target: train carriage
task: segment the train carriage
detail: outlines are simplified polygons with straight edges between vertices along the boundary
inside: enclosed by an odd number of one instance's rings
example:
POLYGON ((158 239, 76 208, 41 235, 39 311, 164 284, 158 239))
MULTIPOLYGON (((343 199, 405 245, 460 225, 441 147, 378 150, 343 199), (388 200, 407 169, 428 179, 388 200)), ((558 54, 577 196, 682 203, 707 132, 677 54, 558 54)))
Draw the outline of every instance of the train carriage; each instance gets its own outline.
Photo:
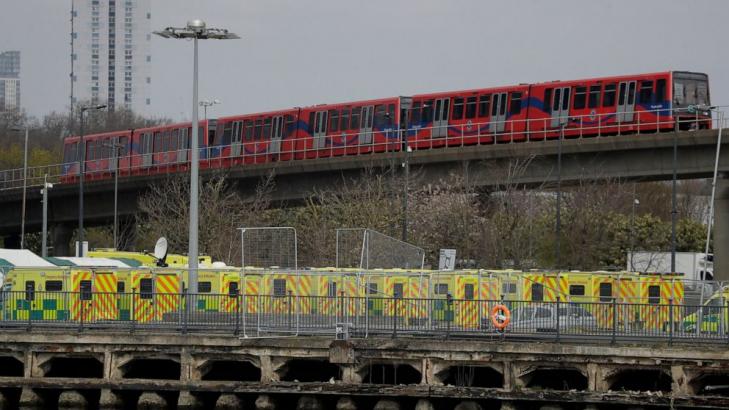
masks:
POLYGON ((282 110, 255 114, 224 117, 217 120, 215 141, 214 145, 220 147, 220 156, 223 160, 223 166, 228 167, 246 164, 250 164, 292 160, 298 139, 299 117, 299 109, 282 110))

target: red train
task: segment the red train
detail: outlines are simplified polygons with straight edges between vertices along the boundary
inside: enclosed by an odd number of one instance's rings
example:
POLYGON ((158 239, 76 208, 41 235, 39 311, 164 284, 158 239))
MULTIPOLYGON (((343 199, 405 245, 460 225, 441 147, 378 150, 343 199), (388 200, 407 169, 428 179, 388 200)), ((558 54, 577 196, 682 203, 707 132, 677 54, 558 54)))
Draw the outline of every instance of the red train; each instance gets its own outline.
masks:
MULTIPOLYGON (((626 76, 586 79, 436 93, 288 109, 263 113, 239 115, 200 121, 198 137, 201 168, 220 168, 277 161, 288 161, 403 150, 406 145, 415 150, 479 144, 510 143, 550 139, 604 136, 711 127, 711 113, 689 113, 689 105, 710 104, 708 75, 700 73, 674 71, 626 76)), ((114 146, 119 147, 118 166, 121 175, 130 175, 184 171, 188 167, 191 123, 179 123, 163 126, 90 135, 85 136, 87 179, 109 178, 117 166, 112 159, 114 146)), ((65 138, 63 182, 72 182, 78 175, 78 136, 65 138)))

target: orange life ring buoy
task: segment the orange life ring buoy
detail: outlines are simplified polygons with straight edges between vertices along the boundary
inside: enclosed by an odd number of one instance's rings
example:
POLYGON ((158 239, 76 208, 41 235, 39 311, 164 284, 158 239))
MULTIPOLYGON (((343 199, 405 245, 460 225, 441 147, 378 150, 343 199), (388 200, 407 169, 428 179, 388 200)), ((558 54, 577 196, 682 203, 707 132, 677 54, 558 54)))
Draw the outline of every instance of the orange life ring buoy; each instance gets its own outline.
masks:
POLYGON ((505 329, 508 325, 510 321, 511 314, 509 309, 505 305, 499 304, 493 307, 491 311, 491 321, 493 325, 496 329, 501 330, 505 329))

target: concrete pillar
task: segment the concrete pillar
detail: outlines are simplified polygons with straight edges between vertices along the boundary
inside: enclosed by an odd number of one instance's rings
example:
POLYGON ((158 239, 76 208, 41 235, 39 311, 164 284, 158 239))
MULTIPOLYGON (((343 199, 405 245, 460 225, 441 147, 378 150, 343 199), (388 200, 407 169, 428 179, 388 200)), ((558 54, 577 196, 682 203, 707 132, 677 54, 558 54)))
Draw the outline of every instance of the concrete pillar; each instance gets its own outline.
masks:
POLYGON ((435 408, 433 404, 429 401, 425 399, 421 399, 416 403, 415 410, 435 410, 435 408))
POLYGON ((85 397, 78 392, 73 390, 65 391, 60 394, 58 402, 58 409, 85 409, 88 407, 88 403, 85 397))
POLYGON ((99 402, 99 410, 117 410, 123 408, 123 402, 120 396, 115 393, 109 389, 102 389, 101 392, 99 402))
MULTIPOLYGON (((225 394, 221 394, 216 402, 215 407, 216 410, 237 410, 243 408, 243 403, 241 399, 237 395, 224 393, 225 394)), ((179 405, 177 409, 179 410, 179 405)))
POLYGON ((361 384, 363 380, 362 379, 362 375, 357 371, 361 369, 361 366, 355 365, 342 365, 342 382, 346 384, 361 384))
POLYGON ((51 243, 53 247, 53 256, 71 256, 71 248, 70 244, 73 232, 73 228, 69 225, 65 224, 59 224, 51 227, 51 243))
POLYGON ((180 354, 180 381, 197 380, 193 378, 194 360, 188 349, 183 348, 180 354))
POLYGON ((716 192, 714 204, 714 223, 713 234, 714 264, 714 279, 717 280, 729 281, 729 254, 723 252, 729 248, 729 175, 722 173, 717 179, 716 192))
POLYGON ((4 246, 3 247, 7 249, 20 249, 20 245, 21 241, 20 238, 20 234, 9 234, 11 235, 6 235, 3 239, 4 246))
POLYGON ((357 406, 353 399, 349 397, 341 397, 338 401, 336 405, 336 410, 357 410, 357 406))
POLYGON ((42 399, 35 391, 28 387, 22 389, 21 395, 19 400, 18 407, 21 410, 29 410, 44 409, 44 403, 42 399))
POLYGON ((599 386, 601 387, 600 379, 601 373, 597 364, 595 363, 587 363, 586 368, 587 376, 588 380, 588 384, 587 391, 603 391, 597 388, 599 386))
POLYGON ((516 410, 517 408, 515 403, 510 401, 502 401, 501 403, 500 410, 516 410))
POLYGON ((509 391, 513 390, 515 386, 514 366, 513 366, 512 362, 503 362, 503 386, 504 390, 509 391))
POLYGON ((324 408, 321 402, 318 397, 312 396, 303 396, 299 398, 297 403, 296 410, 323 410, 324 408))
POLYGON ((140 396, 137 403, 137 410, 154 410, 163 409, 167 408, 167 404, 165 399, 155 392, 143 392, 140 396))
POLYGON ((276 373, 271 356, 264 355, 260 357, 261 381, 264 383, 279 381, 279 375, 276 373))
POLYGON ((383 400, 378 401, 373 410, 400 410, 401 408, 400 404, 396 401, 387 399, 383 399, 383 400))
POLYGON ((460 403, 453 409, 456 410, 483 410, 483 407, 477 403, 473 401, 464 401, 460 403))
POLYGON ((275 400, 271 396, 263 394, 258 396, 255 402, 255 406, 257 410, 275 410, 277 409, 275 400))
POLYGON ((689 395, 693 394, 690 387, 688 382, 688 378, 684 370, 683 366, 671 366, 672 386, 672 391, 673 395, 689 395))
POLYGON ((203 407, 202 403, 198 400, 196 396, 192 395, 189 391, 180 391, 178 398, 177 407, 178 410, 191 410, 202 409, 203 407))

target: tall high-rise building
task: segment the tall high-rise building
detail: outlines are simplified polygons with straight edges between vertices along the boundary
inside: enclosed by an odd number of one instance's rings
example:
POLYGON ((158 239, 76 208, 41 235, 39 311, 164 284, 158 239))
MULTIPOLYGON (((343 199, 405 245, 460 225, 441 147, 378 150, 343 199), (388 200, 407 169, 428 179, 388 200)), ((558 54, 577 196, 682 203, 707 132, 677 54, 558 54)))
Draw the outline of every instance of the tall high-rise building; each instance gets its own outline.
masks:
POLYGON ((20 51, 7 51, 0 53, 0 112, 11 111, 20 109, 20 51))
POLYGON ((151 63, 150 47, 151 39, 151 0, 73 0, 72 19, 72 102, 88 102, 98 104, 106 104, 111 110, 123 107, 141 113, 150 105, 151 63))

